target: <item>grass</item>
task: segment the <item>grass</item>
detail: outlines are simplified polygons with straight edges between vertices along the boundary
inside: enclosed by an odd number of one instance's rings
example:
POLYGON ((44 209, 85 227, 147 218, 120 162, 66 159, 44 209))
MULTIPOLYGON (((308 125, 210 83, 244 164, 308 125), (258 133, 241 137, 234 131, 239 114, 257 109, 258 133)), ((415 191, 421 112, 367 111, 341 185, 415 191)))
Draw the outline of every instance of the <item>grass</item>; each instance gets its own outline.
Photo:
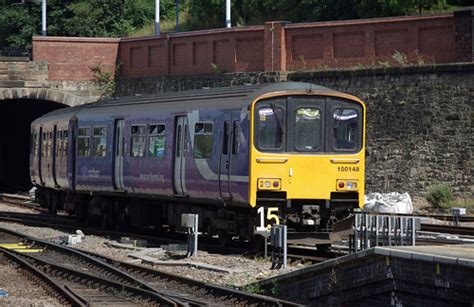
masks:
MULTIPOLYGON (((155 36, 155 21, 151 21, 142 28, 136 31, 129 36, 134 37, 155 36)), ((175 26, 176 22, 174 18, 169 19, 160 21, 160 33, 171 32, 175 32, 175 26)), ((189 24, 188 20, 189 12, 185 11, 181 11, 179 14, 179 31, 181 32, 189 30, 189 24)))

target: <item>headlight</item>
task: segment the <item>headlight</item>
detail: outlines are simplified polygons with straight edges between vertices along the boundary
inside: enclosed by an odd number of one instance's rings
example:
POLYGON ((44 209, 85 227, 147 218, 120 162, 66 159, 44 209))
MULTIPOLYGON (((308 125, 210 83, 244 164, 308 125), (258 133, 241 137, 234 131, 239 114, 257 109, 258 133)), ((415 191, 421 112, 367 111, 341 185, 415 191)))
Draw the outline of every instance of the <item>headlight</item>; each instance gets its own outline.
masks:
POLYGON ((337 180, 336 185, 336 189, 339 191, 353 191, 358 190, 358 180, 344 179, 342 180, 337 180))
POLYGON ((277 178, 259 178, 258 181, 258 190, 280 190, 281 188, 281 179, 277 178))

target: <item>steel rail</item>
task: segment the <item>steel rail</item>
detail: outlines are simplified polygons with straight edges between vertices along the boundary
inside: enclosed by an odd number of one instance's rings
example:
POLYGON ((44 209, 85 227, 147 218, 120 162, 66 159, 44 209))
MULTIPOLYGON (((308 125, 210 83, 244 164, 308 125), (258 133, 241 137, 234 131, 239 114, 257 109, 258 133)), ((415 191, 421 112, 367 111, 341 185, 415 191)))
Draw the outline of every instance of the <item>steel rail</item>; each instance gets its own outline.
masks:
POLYGON ((279 306, 301 306, 297 304, 287 301, 241 291, 234 289, 210 284, 192 279, 187 278, 174 274, 138 265, 117 260, 95 253, 87 251, 89 252, 83 252, 90 255, 119 268, 129 271, 136 271, 150 275, 157 278, 171 280, 193 287, 197 287, 215 295, 217 295, 228 298, 232 297, 247 301, 250 304, 267 304, 279 306))
POLYGON ((6 256, 13 261, 17 263, 27 270, 30 271, 56 291, 66 300, 73 306, 84 307, 88 305, 83 298, 73 291, 71 289, 63 287, 57 283, 44 273, 29 263, 22 259, 20 255, 17 253, 12 252, 0 246, 0 252, 6 256))
POLYGON ((83 272, 70 268, 51 262, 39 259, 30 255, 26 254, 22 254, 14 251, 10 251, 10 253, 15 254, 19 257, 25 258, 34 263, 38 264, 38 265, 47 267, 50 271, 52 269, 63 273, 81 277, 82 279, 86 279, 90 281, 114 288, 118 291, 124 290, 137 296, 145 297, 150 299, 160 304, 165 304, 167 305, 181 307, 187 306, 187 304, 183 303, 176 299, 171 299, 153 291, 148 290, 135 287, 108 279, 103 278, 87 273, 83 272))
POLYGON ((143 288, 177 299, 188 302, 192 305, 202 305, 200 301, 186 298, 179 298, 175 296, 161 293, 161 291, 149 286, 130 274, 123 271, 134 272, 138 272, 150 275, 160 279, 172 280, 190 287, 196 287, 202 289, 213 296, 229 299, 234 298, 253 304, 258 304, 280 306, 297 306, 299 305, 291 302, 273 298, 256 294, 249 293, 237 290, 216 285, 212 285, 166 272, 159 271, 141 266, 119 261, 93 252, 79 250, 34 238, 22 234, 15 231, 0 228, 0 230, 21 238, 50 246, 53 248, 58 248, 70 251, 78 255, 84 256, 85 259, 92 259, 97 263, 105 265, 109 268, 113 268, 116 271, 122 272, 122 276, 131 280, 137 281, 143 284, 143 288))

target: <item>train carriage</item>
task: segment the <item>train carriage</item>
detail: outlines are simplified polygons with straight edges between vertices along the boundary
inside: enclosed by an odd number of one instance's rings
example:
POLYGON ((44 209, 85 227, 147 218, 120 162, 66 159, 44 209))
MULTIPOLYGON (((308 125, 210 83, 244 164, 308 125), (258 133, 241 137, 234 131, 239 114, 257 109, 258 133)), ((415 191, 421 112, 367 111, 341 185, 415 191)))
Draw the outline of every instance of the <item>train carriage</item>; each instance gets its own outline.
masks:
POLYGON ((98 102, 71 110, 48 114, 32 123, 33 145, 31 155, 31 179, 38 186, 41 203, 45 206, 52 207, 50 194, 61 200, 55 206, 80 215, 93 216, 104 224, 119 225, 124 223, 145 226, 158 226, 165 224, 172 228, 178 227, 181 213, 200 213, 202 230, 210 234, 219 233, 221 237, 237 235, 250 239, 256 230, 265 230, 270 223, 285 223, 293 229, 308 232, 328 231, 335 220, 362 204, 364 192, 364 160, 365 106, 358 98, 313 84, 289 82, 264 86, 247 86, 128 97, 98 102), (43 163, 56 165, 45 177, 43 163), (48 152, 52 156, 42 156, 42 151, 48 152))

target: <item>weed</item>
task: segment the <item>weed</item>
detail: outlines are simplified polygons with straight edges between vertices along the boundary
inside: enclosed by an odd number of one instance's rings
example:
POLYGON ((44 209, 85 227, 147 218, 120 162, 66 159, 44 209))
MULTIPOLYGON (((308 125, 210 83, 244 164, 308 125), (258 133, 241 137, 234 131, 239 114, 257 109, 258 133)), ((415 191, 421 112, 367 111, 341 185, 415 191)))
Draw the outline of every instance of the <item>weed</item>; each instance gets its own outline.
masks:
POLYGON ((99 62, 95 67, 89 67, 93 73, 95 81, 97 82, 98 86, 102 93, 102 97, 106 97, 111 95, 115 92, 117 83, 116 78, 118 77, 119 73, 122 63, 118 62, 116 63, 115 72, 105 70, 103 64, 99 62))
POLYGON ((299 58, 300 63, 301 61, 302 70, 305 71, 307 70, 307 63, 304 57, 304 55, 300 55, 299 58))
POLYGON ((448 207, 451 205, 454 199, 452 193, 450 189, 447 185, 438 185, 434 186, 429 190, 425 196, 426 200, 435 208, 448 207))
POLYGON ((384 68, 390 68, 391 66, 390 62, 388 61, 378 61, 378 65, 384 68))
POLYGON ((402 53, 397 50, 395 50, 394 55, 393 53, 392 57, 399 65, 403 66, 408 65, 408 60, 406 54, 402 53))
POLYGON ((260 287, 260 285, 253 283, 254 284, 249 284, 244 286, 242 289, 243 291, 255 294, 264 294, 264 290, 260 287))

